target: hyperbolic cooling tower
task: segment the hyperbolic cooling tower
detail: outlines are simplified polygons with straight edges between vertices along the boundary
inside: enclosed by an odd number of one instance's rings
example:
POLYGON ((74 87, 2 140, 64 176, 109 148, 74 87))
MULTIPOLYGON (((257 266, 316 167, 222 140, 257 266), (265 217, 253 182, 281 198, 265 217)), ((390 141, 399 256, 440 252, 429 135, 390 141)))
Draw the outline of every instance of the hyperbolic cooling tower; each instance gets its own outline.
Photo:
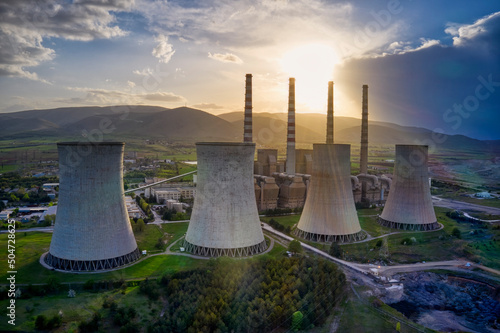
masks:
POLYGON ((350 172, 350 145, 344 144, 313 144, 313 170, 306 200, 296 231, 297 235, 307 240, 318 242, 347 242, 361 239, 363 235, 356 212, 351 183, 350 172))
POLYGON ((118 142, 96 143, 86 143, 71 142, 58 144, 60 176, 58 212, 49 252, 45 258, 45 262, 53 268, 70 271, 93 271, 110 269, 125 265, 138 259, 140 256, 125 206, 122 174, 123 170, 123 163, 124 143, 118 142))
POLYGON ((431 230, 439 228, 433 207, 428 176, 428 146, 418 145, 396 145, 396 157, 391 188, 388 198, 382 213, 379 218, 379 223, 384 226, 406 230, 431 230))
POLYGON ((291 175, 295 174, 295 112, 295 78, 289 78, 289 91, 288 114, 287 139, 287 148, 286 167, 285 172, 291 175))
POLYGON ((255 143, 229 143, 205 142, 196 144, 198 164, 198 175, 197 194, 195 198, 192 214, 184 244, 187 251, 199 255, 215 257, 224 255, 233 256, 247 256, 259 253, 266 249, 266 244, 260 224, 255 197, 253 175, 253 163, 255 147, 255 143))

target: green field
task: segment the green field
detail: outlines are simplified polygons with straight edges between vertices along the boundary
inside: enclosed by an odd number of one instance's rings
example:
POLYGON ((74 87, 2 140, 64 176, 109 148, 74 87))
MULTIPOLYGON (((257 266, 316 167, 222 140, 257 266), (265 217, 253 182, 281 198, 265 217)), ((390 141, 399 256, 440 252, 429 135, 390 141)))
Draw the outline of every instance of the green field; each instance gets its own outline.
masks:
POLYGON ((261 217, 261 221, 265 222, 269 222, 269 220, 273 219, 277 221, 285 227, 290 226, 291 228, 299 222, 300 218, 300 214, 297 214, 293 215, 277 216, 261 217))
MULTIPOLYGON (((348 259, 360 262, 372 262, 376 260, 382 260, 386 262, 411 263, 426 261, 436 261, 463 258, 476 262, 481 261, 484 265, 494 268, 500 268, 500 247, 496 239, 500 239, 500 230, 492 230, 491 225, 488 229, 484 229, 478 225, 464 222, 459 223, 446 216, 447 209, 436 207, 436 214, 439 222, 444 225, 444 229, 431 232, 406 232, 388 236, 382 238, 382 246, 376 246, 380 239, 376 239, 366 242, 346 245, 342 245, 348 259), (451 236, 452 231, 456 226, 462 234, 461 240, 451 236), (416 244, 406 245, 402 244, 406 239, 414 237, 416 244), (471 235, 476 230, 477 234, 471 235)), ((371 224, 375 228, 376 222, 375 218, 371 221, 365 221, 362 227, 366 230, 367 224, 371 224)))

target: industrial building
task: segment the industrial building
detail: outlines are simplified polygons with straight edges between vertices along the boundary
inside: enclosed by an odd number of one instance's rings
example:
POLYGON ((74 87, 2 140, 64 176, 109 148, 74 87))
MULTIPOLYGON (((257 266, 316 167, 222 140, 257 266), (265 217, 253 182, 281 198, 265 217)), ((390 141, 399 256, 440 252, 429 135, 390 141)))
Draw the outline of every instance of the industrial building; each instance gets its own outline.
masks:
POLYGON ((352 190, 350 176, 350 145, 340 144, 314 144, 314 156, 313 171, 307 197, 302 214, 296 229, 296 235, 307 240, 318 242, 347 242, 360 240, 363 236, 357 215, 352 190))
POLYGON ((196 143, 198 166, 198 178, 197 189, 191 218, 184 242, 184 246, 188 252, 198 255, 216 257, 224 255, 231 256, 248 256, 263 252, 266 248, 266 244, 260 224, 255 197, 255 184, 253 178, 253 164, 255 148, 255 143, 212 142, 196 143))
POLYGON ((396 145, 396 157, 391 189, 384 208, 378 220, 379 224, 392 228, 407 230, 433 230, 439 228, 433 207, 428 174, 428 146, 420 145, 396 145))
POLYGON ((122 173, 123 169, 123 163, 124 143, 118 142, 95 143, 71 142, 57 143, 59 156, 60 178, 58 210, 49 252, 43 257, 46 264, 56 269, 68 271, 96 271, 112 269, 128 264, 138 259, 140 255, 132 230, 125 205, 122 173))

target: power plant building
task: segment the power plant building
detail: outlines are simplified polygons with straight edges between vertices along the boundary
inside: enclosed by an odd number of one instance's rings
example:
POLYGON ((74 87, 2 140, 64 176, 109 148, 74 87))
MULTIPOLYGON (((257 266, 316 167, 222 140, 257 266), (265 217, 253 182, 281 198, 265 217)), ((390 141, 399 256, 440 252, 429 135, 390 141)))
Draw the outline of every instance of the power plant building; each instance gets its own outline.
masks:
POLYGON ((396 145, 396 157, 391 189, 382 213, 379 218, 379 224, 392 228, 407 230, 433 230, 439 228, 433 207, 428 174, 428 146, 418 145, 396 145))
POLYGON ((340 144, 314 144, 313 171, 303 211, 296 230, 297 236, 315 242, 347 242, 359 240, 364 236, 360 226, 356 211, 352 190, 350 174, 350 145, 340 144))
POLYGON ((192 213, 184 244, 187 251, 197 255, 216 257, 225 255, 234 257, 258 254, 266 249, 266 244, 260 224, 256 202, 255 186, 253 178, 253 163, 255 148, 255 143, 205 142, 196 144, 198 164, 198 184, 192 213))
POLYGON ((138 259, 140 255, 125 206, 123 180, 123 164, 124 142, 90 143, 69 142, 57 144, 59 156, 60 178, 58 212, 49 251, 44 258, 45 263, 56 269, 71 271, 95 271, 113 269, 130 263, 138 259))

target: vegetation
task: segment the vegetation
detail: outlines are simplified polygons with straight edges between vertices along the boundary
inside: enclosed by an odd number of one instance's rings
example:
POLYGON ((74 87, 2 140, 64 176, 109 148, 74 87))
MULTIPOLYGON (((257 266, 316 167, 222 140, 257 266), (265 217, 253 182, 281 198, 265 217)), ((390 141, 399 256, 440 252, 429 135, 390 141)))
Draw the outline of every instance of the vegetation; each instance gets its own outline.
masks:
POLYGON ((194 270, 176 273, 172 275, 163 277, 159 283, 150 280, 142 282, 147 285, 140 289, 148 295, 165 295, 169 301, 166 306, 164 316, 149 326, 148 330, 155 332, 200 332, 227 331, 242 332, 253 331, 266 332, 278 327, 291 328, 295 324, 294 329, 306 329, 323 324, 333 308, 337 295, 341 292, 345 279, 343 273, 333 264, 323 260, 291 258, 244 261, 237 261, 222 258, 213 261, 209 270, 194 270), (303 319, 299 320, 300 314, 293 315, 300 310, 303 319))
POLYGON ((289 251, 293 253, 300 253, 303 251, 301 243, 297 240, 293 240, 289 243, 288 250, 289 251))

